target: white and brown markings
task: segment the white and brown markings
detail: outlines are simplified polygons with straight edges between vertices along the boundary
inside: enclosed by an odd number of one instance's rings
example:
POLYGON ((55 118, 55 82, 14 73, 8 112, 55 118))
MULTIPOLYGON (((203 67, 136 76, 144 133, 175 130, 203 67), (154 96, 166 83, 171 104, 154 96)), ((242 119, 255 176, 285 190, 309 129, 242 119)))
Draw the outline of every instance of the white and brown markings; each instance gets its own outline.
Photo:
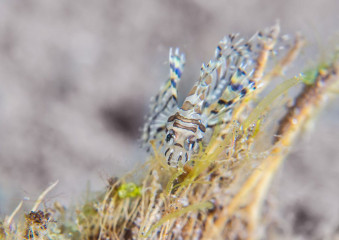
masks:
POLYGON ((177 97, 177 86, 181 78, 185 62, 184 55, 179 53, 178 48, 173 52, 171 48, 169 56, 170 76, 162 87, 152 103, 151 112, 145 124, 142 139, 147 145, 150 140, 156 140, 166 159, 167 164, 172 167, 182 166, 191 160, 192 155, 201 151, 199 142, 208 143, 209 139, 205 138, 207 131, 213 131, 216 125, 230 122, 232 115, 232 111, 236 103, 240 102, 243 97, 254 90, 258 87, 262 72, 260 63, 262 58, 268 58, 271 53, 279 32, 279 27, 275 26, 256 34, 247 41, 241 38, 236 34, 232 34, 224 38, 218 45, 215 51, 215 57, 206 65, 202 65, 199 79, 192 88, 181 107, 178 106, 177 97), (272 46, 269 50, 268 45, 272 46))

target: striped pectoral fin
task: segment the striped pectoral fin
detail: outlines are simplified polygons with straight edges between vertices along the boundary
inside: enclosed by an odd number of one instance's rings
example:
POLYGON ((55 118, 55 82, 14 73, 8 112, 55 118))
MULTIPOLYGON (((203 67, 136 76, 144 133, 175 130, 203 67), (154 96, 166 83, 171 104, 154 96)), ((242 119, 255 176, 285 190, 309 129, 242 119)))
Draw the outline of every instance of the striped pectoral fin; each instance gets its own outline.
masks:
POLYGON ((247 88, 240 88, 235 91, 234 86, 232 89, 232 86, 228 86, 225 90, 221 98, 219 98, 217 102, 214 103, 206 110, 209 111, 209 122, 224 122, 230 120, 234 108, 250 90, 247 88))
POLYGON ((169 57, 170 75, 166 82, 163 84, 153 101, 153 105, 151 109, 151 111, 156 111, 160 109, 162 109, 164 104, 167 104, 168 100, 168 99, 173 98, 173 100, 177 101, 177 86, 180 81, 182 74, 184 69, 185 59, 184 55, 179 53, 179 49, 177 48, 174 52, 170 48, 169 57))
POLYGON ((235 81, 228 85, 221 96, 217 101, 210 105, 208 109, 206 109, 205 114, 209 115, 208 124, 214 123, 215 124, 225 123, 231 119, 233 110, 236 105, 241 102, 244 97, 250 92, 255 91, 255 85, 249 79, 245 79, 242 81, 235 81))
MULTIPOLYGON (((236 34, 232 34, 222 40, 219 44, 215 53, 215 57, 219 62, 223 59, 225 59, 226 70, 225 77, 227 84, 218 86, 218 92, 220 95, 220 90, 226 90, 229 84, 233 89, 244 95, 244 91, 251 91, 251 89, 255 89, 262 76, 266 66, 269 55, 272 54, 279 32, 279 24, 257 33, 246 42, 242 39, 239 39, 236 34), (244 89, 248 89, 241 92, 239 92, 244 89)), ((218 100, 215 98, 209 98, 212 100, 218 100)))
MULTIPOLYGON (((235 92, 243 86, 248 84, 242 82, 248 75, 253 67, 253 60, 250 55, 251 47, 249 43, 247 42, 244 43, 244 39, 240 38, 236 34, 232 34, 222 40, 219 44, 216 50, 215 55, 215 69, 212 70, 216 79, 215 81, 217 84, 212 89, 207 97, 207 107, 218 101, 232 86, 233 92, 235 92)), ((228 95, 226 98, 230 98, 228 95)))
POLYGON ((159 93, 152 100, 151 104, 150 113, 144 126, 143 131, 142 140, 147 143, 150 139, 158 139, 158 135, 164 131, 168 117, 175 111, 178 110, 177 97, 177 85, 179 82, 184 68, 185 60, 184 55, 179 53, 178 47, 174 52, 170 48, 169 58, 170 72, 170 76, 160 89, 159 93))
POLYGON ((234 106, 241 101, 243 97, 257 88, 257 81, 260 80, 263 70, 263 63, 267 53, 273 48, 279 29, 273 28, 258 33, 246 42, 235 34, 232 34, 222 40, 217 47, 215 53, 215 68, 211 70, 207 68, 202 68, 202 74, 212 76, 212 72, 216 78, 215 82, 217 83, 211 90, 206 99, 206 107, 203 111, 204 115, 208 116, 208 125, 217 124, 226 122, 231 119, 234 106))
POLYGON ((223 124, 227 124, 232 120, 232 116, 234 108, 230 107, 232 108, 228 108, 223 111, 218 113, 219 114, 210 115, 207 121, 207 125, 209 128, 213 128, 219 125, 223 124))
MULTIPOLYGON (((203 108, 207 108, 215 102, 220 98, 227 87, 230 83, 231 78, 238 67, 245 64, 246 58, 243 53, 243 46, 240 44, 245 40, 239 39, 237 34, 232 34, 220 41, 216 49, 215 54, 215 59, 211 60, 207 65, 203 64, 201 68, 200 75, 200 79, 197 86, 195 90, 195 95, 199 96, 203 94, 205 104, 204 104, 203 108)), ((202 109, 203 112, 206 109, 202 109)))
POLYGON ((184 55, 179 53, 179 49, 177 47, 174 52, 174 54, 172 49, 171 47, 169 54, 170 73, 170 77, 168 81, 168 86, 172 96, 176 99, 177 99, 177 85, 179 82, 184 69, 185 59, 184 55))
POLYGON ((205 114, 208 116, 207 123, 209 126, 213 126, 221 124, 227 122, 231 120, 233 108, 234 108, 235 103, 234 99, 227 100, 225 99, 219 99, 218 101, 212 104, 209 108, 205 110, 205 114))

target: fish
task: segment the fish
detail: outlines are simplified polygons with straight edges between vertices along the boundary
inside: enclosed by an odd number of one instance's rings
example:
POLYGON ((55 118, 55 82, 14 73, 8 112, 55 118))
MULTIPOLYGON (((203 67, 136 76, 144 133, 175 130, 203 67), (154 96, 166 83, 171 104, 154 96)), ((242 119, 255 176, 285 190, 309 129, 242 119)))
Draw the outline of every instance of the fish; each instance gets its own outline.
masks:
POLYGON ((180 106, 177 99, 178 92, 177 87, 182 78, 185 62, 185 55, 180 52, 179 48, 169 50, 169 64, 170 70, 169 77, 160 89, 158 93, 151 101, 150 112, 144 125, 141 139, 144 144, 149 146, 151 141, 156 141, 160 147, 167 164, 171 167, 177 168, 190 162, 192 155, 199 153, 204 145, 208 144, 211 134, 218 125, 227 124, 231 121, 234 108, 243 98, 260 87, 260 80, 263 74, 263 68, 262 63, 274 53, 274 46, 280 31, 279 24, 256 33, 247 41, 238 34, 230 34, 222 39, 216 47, 214 57, 206 64, 202 64, 200 71, 200 76, 180 106))

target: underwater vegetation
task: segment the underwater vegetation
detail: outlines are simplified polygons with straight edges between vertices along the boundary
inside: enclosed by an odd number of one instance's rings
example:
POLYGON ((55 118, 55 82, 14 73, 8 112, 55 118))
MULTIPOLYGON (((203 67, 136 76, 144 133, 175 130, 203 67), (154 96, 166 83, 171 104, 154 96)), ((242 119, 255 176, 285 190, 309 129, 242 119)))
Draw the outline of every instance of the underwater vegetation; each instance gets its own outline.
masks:
POLYGON ((266 201, 272 180, 293 145, 305 126, 331 98, 336 97, 332 90, 338 86, 339 78, 339 62, 335 51, 325 59, 306 70, 301 69, 299 74, 291 78, 285 78, 288 67, 293 65, 304 45, 305 41, 299 33, 294 36, 280 36, 280 27, 276 25, 257 33, 247 41, 234 34, 225 37, 217 46, 214 58, 206 65, 202 65, 200 77, 180 107, 177 101, 177 87, 182 76, 185 60, 184 55, 177 50, 169 52, 170 76, 160 89, 159 93, 152 101, 151 107, 142 136, 143 144, 149 153, 149 158, 142 168, 132 171, 121 178, 110 178, 106 189, 96 197, 87 201, 71 213, 57 203, 51 208, 39 208, 44 197, 56 184, 51 186, 43 192, 30 212, 26 213, 22 222, 13 220, 22 203, 17 208, 12 214, 1 221, 0 232, 0 239, 268 239, 267 233, 270 226, 270 211, 274 211, 266 201), (137 171, 143 173, 141 178, 137 180, 133 177, 137 171), (291 97, 289 92, 296 89, 298 93, 291 97), (267 87, 273 85, 272 90, 266 91, 267 87))

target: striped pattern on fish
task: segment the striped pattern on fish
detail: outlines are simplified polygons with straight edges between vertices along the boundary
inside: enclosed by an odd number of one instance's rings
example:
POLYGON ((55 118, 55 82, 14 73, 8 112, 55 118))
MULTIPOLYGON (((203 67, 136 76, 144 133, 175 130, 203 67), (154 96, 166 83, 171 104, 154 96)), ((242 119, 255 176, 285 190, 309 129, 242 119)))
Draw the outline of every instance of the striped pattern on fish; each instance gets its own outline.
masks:
POLYGON ((216 49, 214 58, 206 65, 202 65, 199 79, 194 85, 180 108, 177 101, 177 86, 181 78, 185 62, 184 55, 179 53, 178 48, 173 52, 171 48, 169 56, 170 77, 161 88, 159 93, 152 102, 151 112, 145 124, 142 139, 146 145, 150 140, 154 140, 158 141, 169 166, 174 167, 182 166, 190 160, 192 155, 199 152, 200 142, 208 142, 208 139, 204 139, 207 131, 213 131, 214 127, 223 123, 228 123, 231 119, 234 106, 245 96, 256 89, 260 84, 260 79, 263 73, 262 61, 268 58, 273 49, 279 33, 279 25, 273 27, 257 33, 247 41, 241 38, 236 34, 232 34, 220 41, 216 49))

